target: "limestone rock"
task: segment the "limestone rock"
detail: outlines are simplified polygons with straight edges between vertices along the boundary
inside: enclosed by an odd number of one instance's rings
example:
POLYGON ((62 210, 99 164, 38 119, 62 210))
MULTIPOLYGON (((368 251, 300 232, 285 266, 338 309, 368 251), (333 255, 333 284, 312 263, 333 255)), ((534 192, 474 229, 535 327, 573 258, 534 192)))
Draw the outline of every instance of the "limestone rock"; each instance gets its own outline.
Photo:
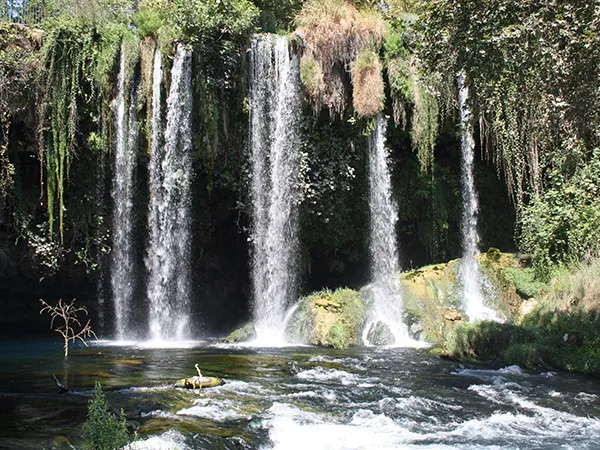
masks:
POLYGON ((452 322, 457 321, 463 321, 465 320, 463 315, 457 310, 453 308, 447 308, 442 311, 442 314, 444 319, 452 322))

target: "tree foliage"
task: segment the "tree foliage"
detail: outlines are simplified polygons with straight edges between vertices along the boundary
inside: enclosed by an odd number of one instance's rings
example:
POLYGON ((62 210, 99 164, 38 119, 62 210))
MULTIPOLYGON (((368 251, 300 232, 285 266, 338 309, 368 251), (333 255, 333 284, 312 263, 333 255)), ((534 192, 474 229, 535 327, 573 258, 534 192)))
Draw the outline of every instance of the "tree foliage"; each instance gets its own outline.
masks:
POLYGON ((238 40, 248 36, 253 30, 254 23, 258 16, 259 12, 255 5, 247 0, 173 0, 173 1, 157 3, 166 21, 172 26, 179 31, 181 35, 193 43, 211 45, 223 40, 238 40))
MULTIPOLYGON (((421 55, 429 70, 444 73, 465 69, 475 91, 474 103, 478 110, 482 148, 503 175, 522 224, 519 236, 523 249, 533 251, 540 264, 561 260, 570 255, 581 255, 580 244, 589 249, 597 244, 597 240, 574 238, 582 233, 577 230, 582 224, 573 220, 552 226, 550 216, 565 217, 564 206, 575 207, 575 197, 584 196, 576 202, 590 202, 585 190, 575 195, 568 190, 582 190, 576 174, 588 170, 584 167, 593 163, 599 143, 600 71, 600 12, 595 2, 583 2, 576 0, 537 0, 525 2, 514 0, 466 1, 435 0, 428 2, 421 24, 424 38, 421 55), (534 245, 536 235, 540 242, 534 245), (540 228, 547 227, 543 234, 540 228)), ((595 222, 585 215, 577 218, 588 224, 595 222)))

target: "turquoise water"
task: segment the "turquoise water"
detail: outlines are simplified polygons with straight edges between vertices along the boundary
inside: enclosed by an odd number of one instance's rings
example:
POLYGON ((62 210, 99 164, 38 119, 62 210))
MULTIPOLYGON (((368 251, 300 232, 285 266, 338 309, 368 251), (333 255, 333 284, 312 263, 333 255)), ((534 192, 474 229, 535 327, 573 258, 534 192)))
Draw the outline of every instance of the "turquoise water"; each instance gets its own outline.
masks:
POLYGON ((0 449, 78 448, 82 442, 81 431, 95 380, 102 383, 112 408, 125 411, 131 431, 136 430, 140 438, 131 448, 173 449, 311 449, 480 448, 600 448, 600 383, 595 379, 549 372, 529 372, 516 367, 467 366, 433 357, 425 349, 384 349, 362 348, 340 351, 309 347, 285 348, 250 348, 226 346, 209 342, 186 343, 186 348, 150 348, 137 344, 117 346, 105 341, 88 348, 74 347, 67 361, 62 358, 60 341, 28 342, 3 342, 0 366, 0 449), (194 392, 171 387, 175 379, 194 375, 197 362, 205 375, 223 377, 227 382, 224 386, 194 392), (71 388, 71 393, 59 394, 52 373, 71 388))

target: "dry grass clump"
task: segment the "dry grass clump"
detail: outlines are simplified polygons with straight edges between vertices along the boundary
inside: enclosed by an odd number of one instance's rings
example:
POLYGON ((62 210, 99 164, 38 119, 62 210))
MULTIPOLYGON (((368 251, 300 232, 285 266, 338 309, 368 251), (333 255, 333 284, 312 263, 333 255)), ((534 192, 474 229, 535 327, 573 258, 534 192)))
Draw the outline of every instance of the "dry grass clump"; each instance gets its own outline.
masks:
POLYGON ((353 106, 359 117, 371 118, 376 116, 383 109, 385 98, 384 85, 382 73, 382 65, 378 55, 371 50, 366 50, 359 54, 352 68, 353 94, 353 106))
POLYGON ((297 29, 295 33, 303 40, 305 48, 302 64, 306 72, 316 76, 306 78, 310 84, 304 84, 318 111, 323 106, 327 107, 333 116, 341 116, 345 110, 349 96, 347 78, 347 72, 360 53, 367 49, 379 48, 385 36, 386 27, 381 15, 375 10, 357 10, 355 6, 344 0, 313 0, 305 5, 296 19, 297 29), (322 80, 314 64, 318 63, 322 80))

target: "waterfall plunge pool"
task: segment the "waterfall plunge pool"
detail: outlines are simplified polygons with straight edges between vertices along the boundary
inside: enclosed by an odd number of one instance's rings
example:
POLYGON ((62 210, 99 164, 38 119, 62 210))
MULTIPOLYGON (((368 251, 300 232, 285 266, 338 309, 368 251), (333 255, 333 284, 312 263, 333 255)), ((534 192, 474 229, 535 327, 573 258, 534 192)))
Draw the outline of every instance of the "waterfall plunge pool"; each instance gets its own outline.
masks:
POLYGON ((87 348, 73 347, 67 360, 62 359, 60 341, 20 342, 3 342, 0 358, 0 448, 18 449, 63 448, 79 447, 82 442, 81 429, 95 381, 100 381, 114 410, 124 409, 130 426, 136 429, 140 438, 132 447, 138 449, 348 449, 451 448, 488 449, 505 448, 598 448, 600 440, 600 383, 594 379, 560 373, 523 371, 519 368, 461 364, 432 357, 425 349, 391 349, 357 348, 341 351, 310 347, 254 348, 229 346, 208 342, 188 342, 180 348, 152 348, 146 345, 119 345, 102 341, 87 348), (226 385, 194 392, 170 387, 176 379, 194 375, 196 362, 205 374, 226 379, 226 385), (72 392, 59 395, 51 374, 70 385, 72 392))

